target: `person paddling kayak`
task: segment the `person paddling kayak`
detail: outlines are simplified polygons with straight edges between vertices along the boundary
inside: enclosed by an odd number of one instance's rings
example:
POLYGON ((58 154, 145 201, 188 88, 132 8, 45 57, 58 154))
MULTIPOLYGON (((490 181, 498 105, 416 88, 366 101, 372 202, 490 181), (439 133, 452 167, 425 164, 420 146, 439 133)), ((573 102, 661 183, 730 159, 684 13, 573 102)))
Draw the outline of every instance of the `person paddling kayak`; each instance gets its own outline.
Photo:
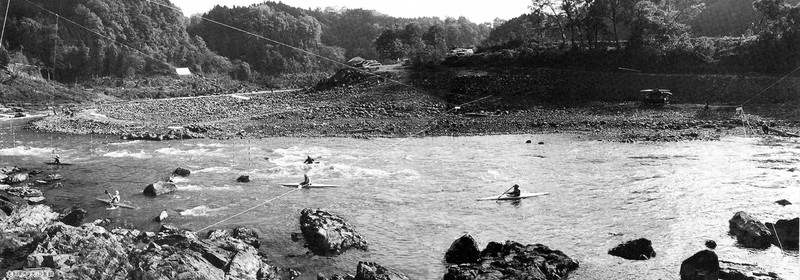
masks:
POLYGON ((519 197, 521 193, 520 188, 519 190, 519 185, 515 184, 513 187, 513 190, 510 191, 506 193, 509 197, 519 197))
POLYGON ((105 193, 109 196, 110 200, 109 204, 110 203, 114 208, 116 205, 116 203, 119 203, 121 199, 120 195, 118 190, 115 190, 115 195, 112 196, 106 189, 105 193))
POLYGON ((305 173, 304 175, 304 179, 299 185, 300 187, 304 187, 310 185, 310 181, 308 176, 305 173))
POLYGON ((57 154, 56 154, 53 156, 54 160, 54 164, 59 165, 61 163, 60 160, 60 156, 57 154))
POLYGON ((307 156, 307 158, 304 162, 304 164, 313 164, 315 160, 315 159, 309 156, 307 156))

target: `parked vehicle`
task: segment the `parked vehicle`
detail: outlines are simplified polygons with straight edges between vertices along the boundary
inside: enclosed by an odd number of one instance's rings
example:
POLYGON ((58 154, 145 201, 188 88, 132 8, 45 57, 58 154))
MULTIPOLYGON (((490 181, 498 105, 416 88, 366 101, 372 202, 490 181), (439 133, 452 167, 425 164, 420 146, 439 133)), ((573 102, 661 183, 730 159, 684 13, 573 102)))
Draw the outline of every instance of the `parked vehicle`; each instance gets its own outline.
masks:
POLYGON ((653 106, 663 106, 669 104, 669 100, 672 94, 669 89, 645 89, 640 91, 644 95, 643 104, 653 106))

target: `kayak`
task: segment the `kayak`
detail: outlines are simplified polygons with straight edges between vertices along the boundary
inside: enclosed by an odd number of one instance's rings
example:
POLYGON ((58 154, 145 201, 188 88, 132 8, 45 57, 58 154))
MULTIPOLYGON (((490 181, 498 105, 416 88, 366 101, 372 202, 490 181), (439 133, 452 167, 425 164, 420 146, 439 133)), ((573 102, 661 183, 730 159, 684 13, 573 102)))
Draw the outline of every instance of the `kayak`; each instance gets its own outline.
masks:
POLYGON ((547 195, 550 193, 521 193, 520 196, 509 196, 505 194, 501 196, 492 196, 480 198, 476 199, 479 201, 490 200, 516 200, 533 197, 547 195))
POLYGON ((97 200, 105 203, 112 206, 116 206, 124 208, 134 209, 134 207, 130 205, 123 203, 116 203, 112 204, 110 199, 98 198, 96 198, 97 200))
MULTIPOLYGON (((304 188, 323 188, 340 187, 337 185, 319 184, 313 183, 303 187, 304 188)), ((282 183, 278 185, 280 185, 286 187, 290 187, 297 188, 300 186, 299 183, 282 183)))
POLYGON ((73 165, 70 163, 62 163, 48 162, 44 162, 44 164, 51 165, 73 165))

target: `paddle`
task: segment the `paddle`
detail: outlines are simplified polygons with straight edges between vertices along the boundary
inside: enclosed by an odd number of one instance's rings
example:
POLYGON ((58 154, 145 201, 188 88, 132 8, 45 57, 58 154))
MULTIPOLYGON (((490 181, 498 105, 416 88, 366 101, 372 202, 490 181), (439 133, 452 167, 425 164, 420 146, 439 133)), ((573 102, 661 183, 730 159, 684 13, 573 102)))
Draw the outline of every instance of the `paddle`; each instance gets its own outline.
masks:
POLYGON ((500 195, 498 197, 498 202, 500 198, 509 191, 515 187, 513 186, 507 190, 500 195))

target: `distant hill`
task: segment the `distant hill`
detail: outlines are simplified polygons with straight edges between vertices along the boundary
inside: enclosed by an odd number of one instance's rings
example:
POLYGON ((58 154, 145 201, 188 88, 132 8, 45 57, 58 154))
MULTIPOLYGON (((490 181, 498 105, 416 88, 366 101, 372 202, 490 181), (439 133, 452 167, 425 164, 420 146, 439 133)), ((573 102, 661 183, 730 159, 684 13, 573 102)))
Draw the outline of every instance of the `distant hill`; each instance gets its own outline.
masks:
MULTIPOLYGON (((55 77, 63 82, 100 76, 117 76, 121 77, 152 73, 171 73, 173 67, 189 67, 196 71, 215 71, 229 62, 208 50, 200 37, 190 37, 185 28, 185 19, 181 13, 167 7, 172 6, 167 0, 159 1, 166 7, 145 1, 119 0, 30 0, 33 4, 22 1, 11 1, 3 44, 12 52, 24 54, 25 62, 36 65, 52 74, 55 61, 55 77), (55 17, 51 12, 60 15, 55 17)), ((6 0, 0 3, 0 9, 6 10, 6 0)))
MULTIPOLYGON (((761 16, 753 7, 753 0, 705 0, 706 7, 700 15, 691 22, 693 32, 695 36, 709 36, 713 37, 722 36, 740 36, 746 33, 749 28, 754 27, 759 24, 761 16)), ((786 2, 792 5, 797 5, 800 0, 786 0, 786 2)))

